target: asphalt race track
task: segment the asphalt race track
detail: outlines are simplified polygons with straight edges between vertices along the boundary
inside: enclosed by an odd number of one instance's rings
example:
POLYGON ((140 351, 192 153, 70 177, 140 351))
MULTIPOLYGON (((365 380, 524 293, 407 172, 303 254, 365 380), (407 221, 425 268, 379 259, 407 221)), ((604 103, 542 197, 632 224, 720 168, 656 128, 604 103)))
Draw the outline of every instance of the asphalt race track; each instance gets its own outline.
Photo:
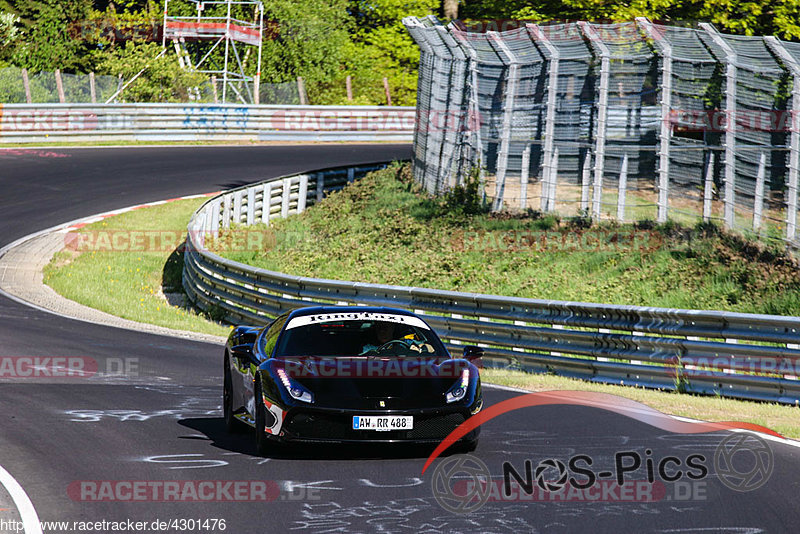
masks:
MULTIPOLYGON (((0 356, 65 356, 94 358, 102 370, 121 361, 135 361, 138 368, 120 377, 100 373, 87 379, 0 379, 0 465, 25 489, 41 521, 119 521, 224 520, 226 533, 298 532, 696 532, 707 529, 735 532, 796 532, 800 526, 800 448, 769 440, 774 466, 765 484, 751 491, 737 491, 724 484, 712 464, 718 446, 729 434, 674 434, 602 409, 580 406, 547 406, 513 411, 486 423, 475 456, 483 461, 502 488, 504 461, 523 475, 526 458, 534 467, 550 457, 566 464, 576 455, 589 455, 599 478, 608 479, 620 452, 634 452, 655 462, 672 455, 685 465, 688 456, 701 455, 711 467, 701 480, 661 481, 656 467, 655 484, 643 484, 641 492, 626 496, 610 491, 566 498, 530 498, 523 493, 511 503, 491 500, 471 514, 450 513, 435 500, 431 485, 437 465, 460 458, 454 455, 438 459, 424 475, 422 469, 430 450, 324 447, 292 448, 269 458, 256 457, 250 434, 227 436, 221 416, 221 349, 217 346, 89 324, 42 312, 0 297, 0 356), (216 488, 235 481, 265 481, 269 502, 241 502, 233 487, 253 488, 253 484, 230 485, 215 502, 198 502, 185 493, 180 499, 135 498, 119 489, 132 487, 136 481, 149 487, 168 481, 181 481, 180 488, 200 486, 184 481, 211 481, 216 488), (117 488, 113 494, 79 490, 81 482, 96 481, 89 488, 117 488)), ((219 190, 273 176, 330 166, 411 157, 408 145, 319 145, 311 146, 205 147, 0 150, 0 247, 26 235, 80 217, 150 201, 219 190)), ((0 532, 10 532, 7 522, 21 517, 8 484, 0 487, 0 532)), ((222 532, 222 528, 188 522, 160 530, 171 532, 222 532)), ((488 406, 519 393, 487 388, 483 391, 488 406)), ((648 477, 644 463, 625 480, 643 482, 648 477)), ((674 475, 676 463, 665 470, 674 475)))

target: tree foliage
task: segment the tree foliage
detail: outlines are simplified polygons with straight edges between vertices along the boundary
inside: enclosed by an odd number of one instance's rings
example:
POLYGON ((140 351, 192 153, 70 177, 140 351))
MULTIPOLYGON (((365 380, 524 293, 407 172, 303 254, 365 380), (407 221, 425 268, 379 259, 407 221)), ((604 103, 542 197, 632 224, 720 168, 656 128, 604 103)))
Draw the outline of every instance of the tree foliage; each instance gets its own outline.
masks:
POLYGON ((181 69, 174 57, 165 55, 160 57, 161 47, 159 43, 137 43, 132 41, 115 48, 111 53, 103 55, 103 59, 99 65, 101 71, 130 80, 140 72, 145 71, 126 88, 120 100, 132 102, 184 102, 189 100, 190 92, 206 81, 205 75, 181 69))

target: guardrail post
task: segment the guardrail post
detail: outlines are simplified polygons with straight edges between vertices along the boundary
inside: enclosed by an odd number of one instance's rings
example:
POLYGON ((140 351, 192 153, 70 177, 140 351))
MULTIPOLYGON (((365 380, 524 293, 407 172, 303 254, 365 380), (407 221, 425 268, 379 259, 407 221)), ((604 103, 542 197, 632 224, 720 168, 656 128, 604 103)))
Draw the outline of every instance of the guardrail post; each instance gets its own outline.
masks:
POLYGON ((726 88, 725 92, 726 100, 725 159, 724 157, 725 172, 724 219, 725 227, 730 229, 734 227, 735 208, 736 144, 736 137, 735 133, 737 108, 737 70, 736 65, 737 55, 712 25, 708 23, 700 23, 699 25, 726 54, 726 88))
POLYGON ((289 213, 289 208, 290 194, 291 184, 292 178, 287 178, 281 181, 283 189, 282 190, 281 215, 282 218, 286 218, 289 213))
POLYGON ((626 200, 627 184, 628 162, 627 152, 623 157, 620 171, 618 187, 618 195, 617 218, 618 222, 625 222, 625 214, 626 200))
POLYGON ((324 194, 325 172, 319 172, 315 174, 317 175, 316 182, 316 201, 318 202, 322 201, 324 194))
POLYGON ((607 46, 603 43, 601 38, 591 25, 584 21, 578 22, 578 24, 584 34, 596 50, 600 54, 601 60, 599 91, 597 106, 597 117, 595 153, 593 213, 596 220, 600 219, 602 208, 602 194, 607 130, 608 108, 608 98, 610 78, 610 52, 607 46))
POLYGON ((269 222, 271 213, 272 187, 272 182, 269 182, 263 185, 262 206, 262 222, 269 226, 269 222))
POLYGON ((305 212, 308 193, 308 175, 303 174, 299 178, 299 190, 297 210, 298 214, 299 213, 305 212))
POLYGON ((347 179, 348 183, 352 183, 355 179, 354 167, 353 169, 352 167, 347 169, 347 179))
POLYGON ((243 199, 243 191, 237 191, 234 196, 233 215, 232 222, 236 224, 240 224, 241 222, 242 209, 243 199))
POLYGON ((232 194, 225 194, 223 202, 223 228, 230 228, 231 216, 231 200, 232 194))
POLYGON ((247 213, 246 217, 247 225, 253 225, 255 221, 255 188, 249 188, 247 191, 247 213))
POLYGON ((759 159, 759 163, 757 175, 754 204, 753 225, 753 230, 756 231, 760 229, 763 210, 764 191, 766 167, 766 154, 762 152, 759 159))
POLYGON ((712 213, 713 185, 714 164, 716 159, 716 155, 713 151, 709 151, 707 158, 707 162, 704 180, 703 215, 703 220, 707 222, 711 219, 712 213))
POLYGON ((220 217, 220 209, 221 205, 219 201, 216 201, 211 203, 211 232, 215 239, 219 237, 220 217))
POLYGON ((665 36, 655 28, 651 21, 644 17, 637 17, 636 22, 653 41, 662 58, 661 120, 659 140, 658 201, 657 222, 662 223, 666 222, 668 215, 668 206, 669 200, 668 191, 669 183, 670 149, 672 134, 671 110, 672 96, 672 47, 666 40, 665 36))

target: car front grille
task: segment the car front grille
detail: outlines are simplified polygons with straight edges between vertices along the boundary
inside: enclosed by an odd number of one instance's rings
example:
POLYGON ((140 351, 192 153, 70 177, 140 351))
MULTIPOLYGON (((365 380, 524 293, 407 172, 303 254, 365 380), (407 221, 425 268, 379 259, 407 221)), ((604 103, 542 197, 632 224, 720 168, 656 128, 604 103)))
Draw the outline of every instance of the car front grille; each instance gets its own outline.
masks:
POLYGON ((374 441, 397 440, 433 440, 442 439, 458 426, 465 421, 465 417, 457 413, 442 415, 414 415, 414 429, 405 431, 388 431, 380 432, 368 430, 352 430, 352 415, 348 415, 313 413, 305 413, 301 412, 290 418, 283 426, 288 438, 331 440, 353 440, 374 441))

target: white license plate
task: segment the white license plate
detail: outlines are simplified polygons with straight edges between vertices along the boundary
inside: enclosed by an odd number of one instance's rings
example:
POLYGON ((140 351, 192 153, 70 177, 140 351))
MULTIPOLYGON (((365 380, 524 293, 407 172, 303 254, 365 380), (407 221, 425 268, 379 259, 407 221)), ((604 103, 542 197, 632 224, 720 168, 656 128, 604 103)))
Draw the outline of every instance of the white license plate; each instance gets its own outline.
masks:
POLYGON ((378 431, 409 430, 413 429, 413 416, 353 416, 353 430, 373 430, 378 431))

